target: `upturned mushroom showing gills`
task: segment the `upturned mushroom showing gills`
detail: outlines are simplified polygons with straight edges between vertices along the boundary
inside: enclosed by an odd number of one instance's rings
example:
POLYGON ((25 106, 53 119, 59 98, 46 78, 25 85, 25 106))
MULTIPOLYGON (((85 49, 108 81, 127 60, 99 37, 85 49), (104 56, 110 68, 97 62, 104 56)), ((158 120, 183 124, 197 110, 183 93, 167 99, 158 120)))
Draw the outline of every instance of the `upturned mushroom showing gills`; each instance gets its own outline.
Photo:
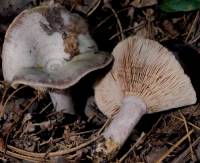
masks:
POLYGON ((108 117, 112 117, 112 121, 102 134, 106 140, 98 144, 95 152, 103 154, 109 158, 114 156, 122 146, 130 134, 133 129, 144 114, 158 112, 193 104, 196 102, 196 94, 189 78, 184 72, 181 66, 172 53, 160 44, 155 41, 134 36, 135 37, 130 37, 119 43, 113 50, 114 62, 112 69, 95 86, 95 100, 100 110, 108 117))
POLYGON ((59 90, 65 89, 77 83, 82 77, 91 72, 106 67, 112 60, 112 56, 98 50, 96 44, 91 37, 88 31, 88 27, 83 18, 76 14, 73 14, 61 7, 51 6, 43 6, 23 11, 22 13, 18 15, 9 27, 6 33, 3 46, 2 57, 3 74, 6 81, 10 82, 14 86, 21 84, 25 84, 37 89, 48 90, 49 87, 57 90, 49 93, 57 110, 66 109, 70 112, 73 112, 71 106, 67 106, 72 104, 70 96, 67 90, 66 94, 59 90))

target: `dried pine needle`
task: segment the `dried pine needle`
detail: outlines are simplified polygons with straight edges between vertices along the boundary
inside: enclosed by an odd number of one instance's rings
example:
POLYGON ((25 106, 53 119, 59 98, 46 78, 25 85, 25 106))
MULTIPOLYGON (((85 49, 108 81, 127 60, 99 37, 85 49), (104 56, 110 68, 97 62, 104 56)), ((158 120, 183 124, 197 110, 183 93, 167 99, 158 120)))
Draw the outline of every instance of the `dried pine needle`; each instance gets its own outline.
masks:
MULTIPOLYGON (((189 145, 191 153, 191 157, 194 162, 195 159, 194 153, 191 143, 191 138, 189 134, 188 137, 189 145)), ((186 119, 180 110, 179 109, 179 114, 180 114, 183 120, 187 134, 189 131, 186 119)))
POLYGON ((172 152, 182 143, 188 138, 188 136, 192 134, 194 130, 193 129, 191 130, 177 142, 163 155, 159 158, 160 159, 155 162, 157 163, 162 163, 163 160, 172 152))

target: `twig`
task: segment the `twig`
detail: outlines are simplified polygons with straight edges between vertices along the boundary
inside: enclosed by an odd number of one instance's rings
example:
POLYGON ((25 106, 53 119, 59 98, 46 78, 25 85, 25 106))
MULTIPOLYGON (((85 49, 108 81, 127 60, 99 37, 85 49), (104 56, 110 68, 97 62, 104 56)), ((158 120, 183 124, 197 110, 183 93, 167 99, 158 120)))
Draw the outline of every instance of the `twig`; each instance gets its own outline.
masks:
MULTIPOLYGON (((190 147, 191 155, 192 160, 194 161, 195 158, 193 148, 192 150, 191 139, 190 135, 188 135, 189 147, 190 147)), ((179 114, 180 114, 183 120, 187 134, 189 131, 186 119, 185 118, 181 111, 179 109, 179 114)))
MULTIPOLYGON (((11 151, 8 150, 6 151, 7 155, 8 155, 12 157, 14 157, 20 159, 26 160, 34 162, 37 161, 42 162, 40 161, 44 161, 44 159, 33 157, 28 156, 21 154, 15 153, 11 151)), ((1 150, 2 154, 3 153, 5 152, 1 150)))
POLYGON ((192 24, 188 34, 185 40, 185 42, 188 42, 189 37, 190 37, 194 29, 195 24, 196 25, 199 15, 199 11, 198 11, 194 20, 192 24))
POLYGON ((184 141, 188 138, 188 136, 192 134, 194 130, 193 129, 191 130, 183 137, 177 142, 163 155, 159 158, 160 159, 155 162, 157 163, 161 163, 170 153, 174 151, 174 149, 175 149, 184 141))
MULTIPOLYGON (((130 27, 126 29, 125 28, 122 32, 124 33, 129 31, 133 29, 137 30, 141 28, 146 24, 144 23, 142 24, 141 24, 135 27, 130 27)), ((117 33, 113 35, 108 39, 111 40, 118 36, 119 34, 120 36, 120 32, 117 32, 117 33)))
POLYGON ((60 150, 55 152, 51 152, 47 154, 45 153, 37 153, 26 151, 22 149, 17 148, 10 145, 8 145, 8 149, 12 150, 16 152, 27 156, 40 158, 51 157, 59 156, 64 155, 80 150, 80 149, 85 147, 101 138, 103 136, 98 136, 94 138, 76 147, 75 147, 68 149, 60 150))
POLYGON ((85 131, 77 133, 72 134, 72 136, 81 135, 94 132, 96 131, 96 129, 92 129, 92 130, 85 131))
POLYGON ((5 108, 8 102, 14 95, 15 94, 22 89, 26 87, 27 86, 23 86, 17 89, 10 95, 9 95, 4 104, 0 113, 0 117, 2 117, 3 116, 5 112, 5 108))
POLYGON ((117 21, 117 25, 118 24, 121 37, 121 40, 124 40, 125 38, 124 34, 123 33, 123 29, 121 23, 117 14, 115 10, 110 6, 107 7, 113 12, 113 13, 117 21))
POLYGON ((98 0, 98 1, 92 9, 87 13, 87 18, 89 16, 97 9, 101 2, 101 0, 98 0))
MULTIPOLYGON (((200 130, 200 127, 197 126, 190 122, 187 122, 187 124, 188 124, 194 128, 198 130, 200 130)), ((172 115, 173 117, 181 121, 182 121, 184 120, 180 118, 175 115, 172 115)))
POLYGON ((194 43, 200 39, 200 33, 197 37, 190 41, 189 40, 189 44, 193 44, 194 43))
MULTIPOLYGON (((5 153, 3 154, 6 154, 6 150, 8 142, 8 140, 10 136, 11 133, 15 127, 16 123, 17 125, 22 116, 20 116, 14 123, 11 127, 6 137, 6 141, 5 139, 6 144, 5 149, 5 153)), ((23 115, 26 111, 32 104, 37 98, 39 96, 36 95, 25 108, 22 113, 21 115, 23 115)))
POLYGON ((147 138, 151 133, 152 133, 155 128, 156 126, 157 128, 157 126, 160 122, 162 120, 163 116, 161 115, 154 125, 153 125, 151 129, 146 135, 147 138))
MULTIPOLYGON (((97 27, 94 27, 94 31, 95 33, 97 29, 101 26, 107 21, 114 16, 114 13, 113 13, 107 17, 99 23, 95 26, 97 27)), ((122 12, 127 10, 133 6, 130 6, 121 10, 115 12, 118 14, 122 12)))
POLYGON ((118 162, 121 163, 122 163, 125 158, 136 148, 134 147, 137 147, 142 139, 144 138, 145 134, 143 131, 141 135, 136 142, 128 151, 128 152, 123 155, 118 162))
POLYGON ((41 146, 52 143, 53 139, 51 136, 49 139, 41 143, 39 143, 39 146, 41 146))
POLYGON ((75 153, 75 154, 67 156, 66 158, 69 159, 73 159, 79 155, 79 153, 75 153))
POLYGON ((112 119, 113 118, 108 118, 107 120, 98 132, 97 135, 100 135, 103 131, 110 123, 112 119))
POLYGON ((41 114, 53 103, 51 102, 43 108, 39 113, 40 114, 41 114))
POLYGON ((52 152, 47 155, 48 157, 52 157, 57 156, 68 154, 79 150, 85 147, 101 138, 103 136, 98 136, 94 138, 76 147, 74 147, 70 149, 63 150, 55 152, 52 152))
MULTIPOLYGON (((188 148, 183 152, 176 158, 171 162, 173 163, 182 163, 185 157, 189 154, 190 150, 190 148, 188 148)), ((195 148, 195 146, 199 144, 200 142, 200 137, 199 137, 192 143, 192 147, 195 148)))
POLYGON ((3 84, 5 89, 3 93, 1 101, 1 105, 3 105, 6 94, 9 88, 7 84, 8 83, 5 83, 3 84))

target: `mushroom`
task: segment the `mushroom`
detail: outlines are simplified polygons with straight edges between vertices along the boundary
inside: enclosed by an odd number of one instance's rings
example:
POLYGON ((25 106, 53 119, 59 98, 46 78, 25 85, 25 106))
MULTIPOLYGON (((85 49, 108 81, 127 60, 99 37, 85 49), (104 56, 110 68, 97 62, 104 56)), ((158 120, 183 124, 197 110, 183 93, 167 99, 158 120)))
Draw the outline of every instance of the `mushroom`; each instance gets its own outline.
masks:
POLYGON ((91 37, 88 31, 88 27, 85 21, 81 17, 76 14, 73 14, 61 7, 55 6, 43 6, 23 11, 22 13, 18 15, 9 27, 6 33, 3 46, 2 57, 3 74, 6 81, 10 82, 13 87, 15 87, 20 84, 25 84, 37 89, 48 90, 52 87, 53 91, 49 93, 55 107, 59 110, 66 108, 66 112, 73 113, 73 109, 71 98, 68 91, 62 91, 77 83, 84 76, 91 72, 106 67, 112 60, 112 56, 97 50, 97 46, 91 37))
POLYGON ((189 78, 185 73, 178 61, 175 58, 173 54, 160 44, 155 41, 134 36, 126 39, 119 43, 113 50, 114 62, 112 69, 95 86, 95 99, 98 107, 107 117, 112 118, 111 122, 102 134, 106 141, 97 144, 96 153, 103 153, 108 159, 114 156, 122 146, 130 134, 133 129, 144 114, 158 112, 193 104, 196 102, 196 94, 189 78))

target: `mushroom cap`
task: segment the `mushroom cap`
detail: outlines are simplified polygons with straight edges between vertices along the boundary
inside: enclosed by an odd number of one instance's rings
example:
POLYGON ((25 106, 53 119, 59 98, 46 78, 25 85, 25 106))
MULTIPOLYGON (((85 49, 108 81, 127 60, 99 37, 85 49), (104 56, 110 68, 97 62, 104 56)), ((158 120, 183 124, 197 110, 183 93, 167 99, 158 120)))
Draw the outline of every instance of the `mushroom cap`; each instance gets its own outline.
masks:
POLYGON ((92 71, 103 68, 112 61, 112 56, 102 52, 98 52, 95 54, 97 50, 96 44, 90 36, 86 22, 79 16, 71 13, 61 7, 55 7, 43 6, 27 10, 18 15, 9 27, 6 34, 3 46, 2 57, 2 62, 4 79, 10 82, 14 85, 21 84, 26 84, 36 88, 42 87, 43 88, 48 87, 62 89, 67 88, 77 82, 85 75, 92 71))
POLYGON ((121 106, 123 98, 126 96, 136 96, 142 99, 146 105, 149 113, 157 112, 192 104, 196 103, 196 94, 189 78, 184 72, 181 66, 175 58, 173 54, 160 44, 155 41, 138 37, 130 37, 119 43, 113 50, 114 62, 113 66, 110 72, 106 74, 104 78, 97 83, 95 87, 95 97, 97 104, 99 108, 105 115, 109 117, 121 106))

